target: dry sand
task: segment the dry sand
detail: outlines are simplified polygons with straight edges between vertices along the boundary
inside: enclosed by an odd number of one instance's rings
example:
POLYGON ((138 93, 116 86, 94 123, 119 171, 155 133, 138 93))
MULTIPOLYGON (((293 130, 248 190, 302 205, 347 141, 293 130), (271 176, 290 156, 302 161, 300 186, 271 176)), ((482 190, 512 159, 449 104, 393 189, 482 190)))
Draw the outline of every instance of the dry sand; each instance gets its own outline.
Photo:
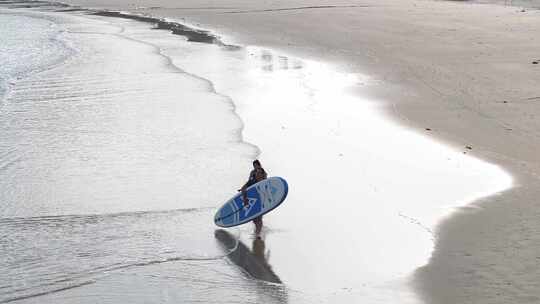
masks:
POLYGON ((119 0, 71 0, 67 3, 91 7, 119 9, 178 19, 228 34, 239 44, 266 46, 310 58, 334 62, 345 71, 365 73, 380 81, 378 85, 358 89, 359 93, 387 103, 388 113, 404 124, 462 149, 466 152, 500 165, 515 175, 517 187, 495 197, 486 198, 447 220, 439 226, 436 249, 429 264, 418 271, 416 277, 417 286, 428 303, 528 303, 540 301, 540 272, 538 268, 540 244, 537 201, 539 189, 540 156, 537 152, 540 144, 540 64, 532 64, 540 59, 540 11, 501 6, 446 2, 395 0, 357 1, 218 1, 185 0, 181 2, 166 0, 141 1, 119 0))

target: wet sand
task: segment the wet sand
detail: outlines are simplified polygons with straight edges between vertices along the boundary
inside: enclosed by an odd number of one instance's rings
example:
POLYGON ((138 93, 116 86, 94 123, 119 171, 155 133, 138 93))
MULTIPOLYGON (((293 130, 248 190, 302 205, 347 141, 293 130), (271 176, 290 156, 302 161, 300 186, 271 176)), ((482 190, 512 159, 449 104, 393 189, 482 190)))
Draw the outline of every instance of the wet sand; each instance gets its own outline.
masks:
POLYGON ((538 299, 536 261, 538 224, 535 215, 535 200, 537 196, 539 164, 538 151, 540 127, 536 118, 540 110, 535 102, 540 94, 537 83, 540 78, 540 69, 533 62, 540 59, 537 50, 540 12, 522 11, 518 8, 455 3, 418 1, 369 1, 357 2, 343 1, 329 5, 320 1, 291 1, 287 5, 271 3, 257 4, 246 1, 231 1, 224 7, 214 7, 212 2, 183 2, 183 7, 177 7, 170 1, 137 2, 138 7, 125 1, 72 1, 82 5, 126 10, 179 19, 184 18, 189 23, 232 35, 223 40, 246 45, 262 45, 310 58, 333 62, 346 72, 368 74, 376 85, 355 87, 356 92, 385 104, 386 113, 404 125, 435 139, 444 141, 464 153, 470 154, 500 165, 514 175, 516 187, 499 195, 486 198, 458 212, 437 227, 436 249, 429 264, 417 272, 416 283, 427 303, 448 303, 465 302, 484 303, 533 302, 538 299))

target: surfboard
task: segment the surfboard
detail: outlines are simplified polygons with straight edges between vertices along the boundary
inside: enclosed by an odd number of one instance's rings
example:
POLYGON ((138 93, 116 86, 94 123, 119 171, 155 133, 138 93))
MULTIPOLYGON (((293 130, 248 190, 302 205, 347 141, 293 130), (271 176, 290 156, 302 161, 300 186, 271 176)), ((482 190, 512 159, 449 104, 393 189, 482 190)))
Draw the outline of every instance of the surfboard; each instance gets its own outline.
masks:
POLYGON ((232 227, 246 223, 254 219, 271 211, 280 205, 284 200, 288 193, 288 185, 284 178, 278 177, 270 177, 251 186, 246 189, 248 205, 244 206, 244 202, 241 191, 236 195, 225 203, 216 213, 214 219, 215 224, 220 227, 232 227))

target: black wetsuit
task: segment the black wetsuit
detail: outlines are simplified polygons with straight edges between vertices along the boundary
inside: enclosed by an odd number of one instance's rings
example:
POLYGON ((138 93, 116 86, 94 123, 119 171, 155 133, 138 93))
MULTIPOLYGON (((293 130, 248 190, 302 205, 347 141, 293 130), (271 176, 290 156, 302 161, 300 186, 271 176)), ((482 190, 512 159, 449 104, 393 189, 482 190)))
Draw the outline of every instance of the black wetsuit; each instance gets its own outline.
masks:
POLYGON ((249 179, 248 180, 244 187, 247 188, 256 183, 267 178, 267 174, 264 169, 260 168, 261 169, 253 169, 250 173, 249 179))
MULTIPOLYGON (((248 201, 246 189, 254 184, 267 178, 267 174, 263 168, 257 168, 255 169, 251 170, 249 178, 245 185, 242 188, 242 193, 244 204, 248 203, 248 201)), ((259 233, 262 226, 262 215, 259 216, 253 219, 253 223, 259 228, 256 228, 256 233, 259 233)))
POLYGON ((267 178, 267 174, 263 168, 259 168, 261 169, 253 169, 250 173, 249 179, 248 180, 244 186, 242 187, 242 191, 244 202, 247 202, 247 194, 246 189, 254 184, 267 178))

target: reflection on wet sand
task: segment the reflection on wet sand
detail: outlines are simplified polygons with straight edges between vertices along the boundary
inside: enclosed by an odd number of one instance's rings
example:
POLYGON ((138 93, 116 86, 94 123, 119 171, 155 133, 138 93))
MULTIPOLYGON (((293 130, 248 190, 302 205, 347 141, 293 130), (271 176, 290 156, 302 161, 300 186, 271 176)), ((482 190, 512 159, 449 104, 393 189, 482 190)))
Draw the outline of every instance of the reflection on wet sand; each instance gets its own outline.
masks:
POLYGON ((267 50, 259 50, 256 52, 252 50, 250 54, 257 57, 260 61, 260 67, 263 71, 268 72, 273 72, 278 70, 299 69, 303 68, 303 63, 299 60, 292 60, 286 56, 276 56, 271 52, 267 50))
POLYGON ((243 243, 225 230, 215 230, 215 237, 226 250, 232 252, 227 256, 232 262, 239 266, 250 275, 255 278, 261 280, 273 283, 281 283, 280 279, 273 271, 267 261, 265 254, 265 241, 259 238, 254 239, 251 250, 243 243))

